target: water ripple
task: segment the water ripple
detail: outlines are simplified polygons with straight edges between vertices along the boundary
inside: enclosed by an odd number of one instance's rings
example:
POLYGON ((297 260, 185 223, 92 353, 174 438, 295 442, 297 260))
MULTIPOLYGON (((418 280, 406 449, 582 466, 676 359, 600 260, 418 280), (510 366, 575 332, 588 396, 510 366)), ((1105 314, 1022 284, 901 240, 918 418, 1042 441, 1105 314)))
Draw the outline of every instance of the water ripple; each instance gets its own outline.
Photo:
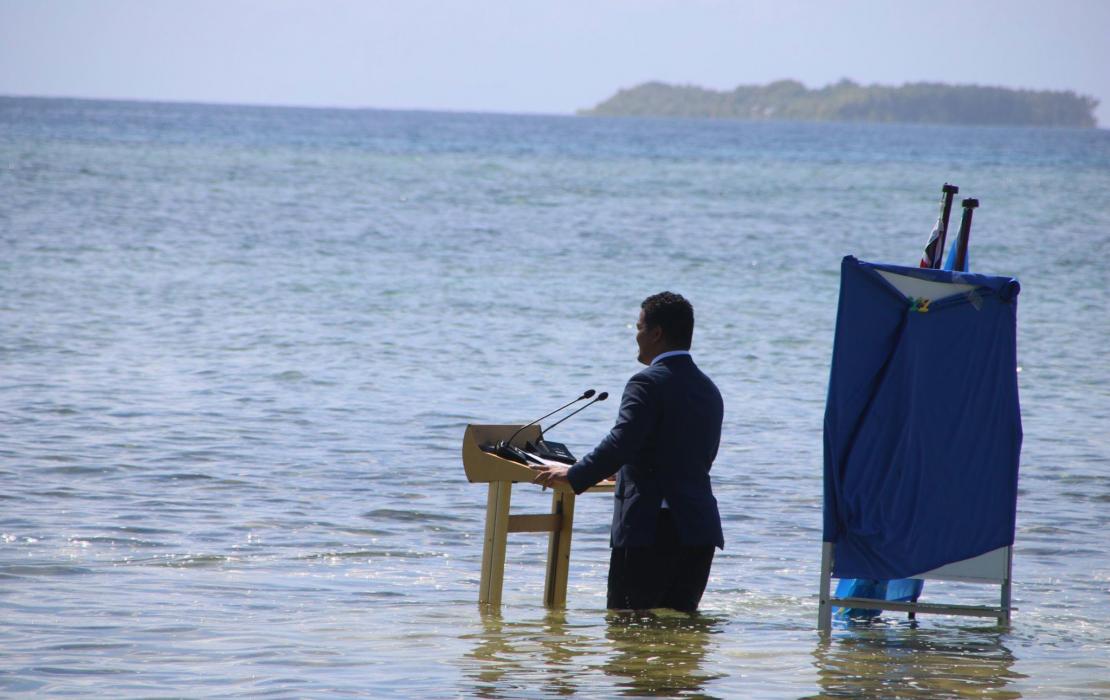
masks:
MULTIPOLYGON (((1103 621, 1110 561, 1107 525, 1110 397, 1105 369, 1110 325, 1099 321, 1110 240, 1110 138, 1108 132, 865 125, 739 124, 0 99, 0 330, 1 635, 0 692, 13 695, 495 697, 658 695, 720 697, 1058 697, 1107 695, 1109 626, 1103 621), (875 625, 839 629, 825 642, 813 633, 821 519, 821 427, 841 255, 913 264, 935 217, 935 188, 946 179, 981 197, 973 264, 1021 278, 1019 364, 1025 427, 1013 593, 1019 609, 1012 630, 961 620, 888 616, 875 625), (724 441, 712 475, 726 530, 699 618, 614 619, 604 609, 611 497, 587 494, 577 501, 568 611, 543 611, 547 537, 529 532, 510 534, 502 611, 490 616, 477 607, 487 489, 462 475, 459 442, 465 424, 527 421, 590 386, 616 395, 636 366, 633 329, 640 299, 664 286, 687 293, 699 310, 694 352, 726 397, 724 441), (1031 193, 1067 191, 1069 207, 1050 207, 1031 193)), ((582 455, 610 428, 617 409, 611 400, 558 427, 558 438, 582 455)), ((514 487, 512 513, 547 513, 551 496, 520 483, 514 487)), ((931 600, 995 595, 929 582, 931 600)))

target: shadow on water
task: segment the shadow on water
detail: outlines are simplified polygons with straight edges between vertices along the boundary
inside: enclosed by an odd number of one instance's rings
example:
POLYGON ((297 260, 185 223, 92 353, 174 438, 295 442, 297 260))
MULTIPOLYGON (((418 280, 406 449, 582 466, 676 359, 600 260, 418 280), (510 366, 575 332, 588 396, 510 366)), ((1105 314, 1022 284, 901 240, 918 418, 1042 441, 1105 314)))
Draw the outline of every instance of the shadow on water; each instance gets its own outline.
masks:
POLYGON ((915 698, 959 698, 970 697, 1008 700, 1022 697, 1021 693, 1007 686, 1025 676, 1011 669, 1016 658, 1003 642, 1004 634, 995 627, 990 630, 954 629, 946 631, 933 628, 926 630, 903 626, 852 626, 849 633, 822 640, 813 653, 820 693, 809 698, 884 697, 915 698))
POLYGON ((706 697, 704 685, 723 676, 704 668, 706 654, 712 647, 713 636, 723 630, 723 622, 713 617, 663 611, 647 613, 608 613, 602 639, 596 623, 577 625, 568 623, 565 612, 549 611, 542 619, 531 621, 509 621, 494 613, 483 614, 481 632, 467 637, 473 641, 465 674, 473 684, 467 694, 483 698, 501 698, 543 695, 570 695, 597 688, 596 672, 610 678, 621 696, 706 697))
POLYGON ((482 698, 499 698, 518 697, 529 692, 562 695, 572 695, 577 691, 574 659, 578 647, 589 647, 590 638, 568 629, 564 612, 548 612, 542 619, 533 621, 507 621, 499 613, 483 612, 481 617, 482 629, 478 634, 464 636, 474 641, 474 645, 467 657, 476 664, 469 665, 467 674, 473 683, 470 695, 482 698))
POLYGON ((714 635, 723 631, 723 620, 704 615, 661 611, 645 613, 608 613, 606 636, 611 645, 610 655, 603 667, 605 673, 615 679, 624 696, 689 696, 704 697, 704 684, 724 676, 703 668, 707 653, 713 645, 714 635))

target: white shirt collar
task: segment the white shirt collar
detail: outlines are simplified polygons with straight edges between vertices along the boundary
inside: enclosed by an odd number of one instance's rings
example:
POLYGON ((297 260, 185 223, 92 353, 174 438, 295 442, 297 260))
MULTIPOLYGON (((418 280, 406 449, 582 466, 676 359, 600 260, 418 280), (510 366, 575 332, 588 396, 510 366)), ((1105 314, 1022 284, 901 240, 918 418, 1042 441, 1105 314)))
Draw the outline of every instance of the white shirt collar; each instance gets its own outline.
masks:
POLYGON ((687 350, 674 350, 661 353, 652 360, 651 365, 654 365, 663 360, 672 357, 683 355, 689 356, 692 354, 687 350))

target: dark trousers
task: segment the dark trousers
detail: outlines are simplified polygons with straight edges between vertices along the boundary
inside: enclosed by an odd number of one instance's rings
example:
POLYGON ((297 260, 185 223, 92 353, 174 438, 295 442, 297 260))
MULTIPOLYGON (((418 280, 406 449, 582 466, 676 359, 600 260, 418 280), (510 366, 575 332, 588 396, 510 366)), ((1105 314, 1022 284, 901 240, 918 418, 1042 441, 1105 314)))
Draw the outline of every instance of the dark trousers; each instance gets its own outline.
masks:
POLYGON ((670 608, 681 611, 692 612, 696 610, 707 583, 715 548, 711 546, 684 546, 680 544, 678 534, 669 509, 661 509, 658 521, 655 545, 643 547, 616 547, 612 548, 608 580, 607 608, 622 610, 646 610, 656 608, 670 608))

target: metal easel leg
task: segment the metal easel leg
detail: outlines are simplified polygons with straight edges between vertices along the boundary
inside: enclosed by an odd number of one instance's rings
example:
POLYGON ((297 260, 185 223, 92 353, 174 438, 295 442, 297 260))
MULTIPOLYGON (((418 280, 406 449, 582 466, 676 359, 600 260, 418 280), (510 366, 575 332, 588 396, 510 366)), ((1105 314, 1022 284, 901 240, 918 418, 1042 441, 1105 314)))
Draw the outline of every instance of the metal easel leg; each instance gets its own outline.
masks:
POLYGON ((1000 607, 1001 613, 998 619, 998 624, 1005 627, 1009 626, 1011 622, 1012 597, 1012 556, 1013 546, 1007 547, 1006 558, 1006 576, 1001 586, 1000 599, 1000 607))
POLYGON ((833 542, 822 542, 821 572, 819 594, 818 631, 822 634, 827 634, 831 632, 831 620, 832 608, 830 603, 831 577, 831 570, 833 554, 833 542))

